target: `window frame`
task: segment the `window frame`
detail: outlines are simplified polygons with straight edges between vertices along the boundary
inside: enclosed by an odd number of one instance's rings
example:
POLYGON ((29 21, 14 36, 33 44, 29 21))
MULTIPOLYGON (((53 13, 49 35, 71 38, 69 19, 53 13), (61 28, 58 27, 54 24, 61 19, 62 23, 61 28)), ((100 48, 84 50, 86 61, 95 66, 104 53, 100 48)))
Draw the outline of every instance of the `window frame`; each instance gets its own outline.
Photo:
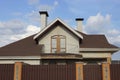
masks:
POLYGON ((66 36, 62 35, 54 35, 52 36, 51 37, 51 53, 61 53, 62 52, 61 49, 65 49, 64 54, 66 51, 66 36), (65 48, 61 48, 61 39, 65 39, 65 48), (56 48, 53 48, 53 44, 52 39, 55 39, 56 41, 56 48), (53 49, 56 49, 56 52, 53 52, 53 49))

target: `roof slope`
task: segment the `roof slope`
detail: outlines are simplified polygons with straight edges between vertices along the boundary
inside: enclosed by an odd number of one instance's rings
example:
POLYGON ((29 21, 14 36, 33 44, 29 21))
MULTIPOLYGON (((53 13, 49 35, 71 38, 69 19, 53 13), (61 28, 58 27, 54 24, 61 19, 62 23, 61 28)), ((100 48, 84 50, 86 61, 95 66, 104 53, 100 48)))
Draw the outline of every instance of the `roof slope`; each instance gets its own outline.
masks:
POLYGON ((40 55, 42 49, 42 45, 37 45, 36 43, 33 39, 34 35, 30 36, 21 40, 18 41, 5 46, 0 48, 0 56, 10 56, 8 55, 13 56, 35 56, 40 55))
POLYGON ((80 43, 80 48, 119 48, 115 46, 114 45, 110 44, 109 43, 106 38, 105 35, 88 35, 81 32, 76 31, 79 33, 83 35, 83 39, 81 45, 80 43))
MULTIPOLYGON (((15 42, 0 48, 0 56, 40 56, 42 53, 42 49, 43 45, 39 45, 35 43, 37 42, 32 38, 36 35, 31 35, 33 36, 30 36, 21 40, 15 42)), ((80 48, 119 48, 113 45, 109 44, 105 36, 103 35, 89 35, 76 31, 83 36, 83 39, 81 45, 80 43, 80 48)))

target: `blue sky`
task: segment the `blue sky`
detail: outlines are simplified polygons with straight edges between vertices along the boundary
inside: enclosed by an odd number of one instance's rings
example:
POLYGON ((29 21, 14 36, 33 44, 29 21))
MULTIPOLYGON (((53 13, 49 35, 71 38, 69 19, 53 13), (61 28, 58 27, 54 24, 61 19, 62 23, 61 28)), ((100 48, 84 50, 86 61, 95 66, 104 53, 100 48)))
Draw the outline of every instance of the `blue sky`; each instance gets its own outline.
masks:
MULTIPOLYGON (((2 0, 0 3, 0 46, 3 46, 10 43, 18 40, 35 33, 39 31, 40 29, 40 20, 39 11, 43 10, 47 10, 49 14, 49 18, 48 21, 50 22, 56 18, 58 17, 60 18, 74 28, 76 27, 76 25, 75 18, 82 17, 80 18, 84 18, 83 27, 83 32, 91 34, 105 34, 105 35, 110 43, 114 44, 120 47, 120 15, 119 17, 120 11, 120 1, 118 0, 70 0, 72 1, 68 0, 19 0, 21 1, 15 0, 2 0)), ((113 59, 119 59, 120 61, 120 52, 113 54, 113 59)))

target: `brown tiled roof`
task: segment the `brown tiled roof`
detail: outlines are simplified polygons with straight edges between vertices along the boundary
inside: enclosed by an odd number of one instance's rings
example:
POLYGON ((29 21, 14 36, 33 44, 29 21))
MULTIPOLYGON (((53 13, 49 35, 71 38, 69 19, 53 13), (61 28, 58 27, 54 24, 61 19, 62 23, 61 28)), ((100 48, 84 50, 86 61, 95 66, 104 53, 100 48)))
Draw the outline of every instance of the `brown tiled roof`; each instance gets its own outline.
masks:
POLYGON ((13 56, 36 56, 40 55, 40 54, 42 50, 42 45, 37 45, 35 41, 34 42, 33 37, 35 35, 30 36, 21 40, 18 41, 5 46, 0 48, 0 56, 10 56, 8 55, 13 56))
MULTIPOLYGON (((18 41, 5 46, 0 48, 0 56, 40 56, 42 53, 42 49, 43 45, 38 45, 34 39, 32 38, 36 35, 31 35, 33 36, 30 36, 21 40, 18 41)), ((83 39, 81 43, 80 44, 80 48, 119 48, 113 45, 109 44, 105 36, 103 35, 89 35, 79 32, 77 32, 83 36, 83 39)))
POLYGON ((83 39, 80 45, 80 48, 119 48, 115 46, 114 45, 110 44, 109 43, 106 38, 105 35, 88 35, 84 33, 80 32, 77 32, 83 35, 83 39))

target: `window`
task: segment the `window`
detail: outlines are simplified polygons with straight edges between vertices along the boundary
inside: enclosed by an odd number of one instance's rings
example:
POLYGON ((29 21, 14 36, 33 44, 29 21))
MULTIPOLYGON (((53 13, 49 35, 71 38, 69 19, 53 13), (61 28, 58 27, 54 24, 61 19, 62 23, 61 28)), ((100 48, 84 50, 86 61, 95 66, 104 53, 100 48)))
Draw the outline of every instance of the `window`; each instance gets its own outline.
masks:
POLYGON ((66 51, 66 37, 62 35, 54 35, 56 36, 52 36, 51 39, 51 52, 54 53, 65 53, 66 51))

